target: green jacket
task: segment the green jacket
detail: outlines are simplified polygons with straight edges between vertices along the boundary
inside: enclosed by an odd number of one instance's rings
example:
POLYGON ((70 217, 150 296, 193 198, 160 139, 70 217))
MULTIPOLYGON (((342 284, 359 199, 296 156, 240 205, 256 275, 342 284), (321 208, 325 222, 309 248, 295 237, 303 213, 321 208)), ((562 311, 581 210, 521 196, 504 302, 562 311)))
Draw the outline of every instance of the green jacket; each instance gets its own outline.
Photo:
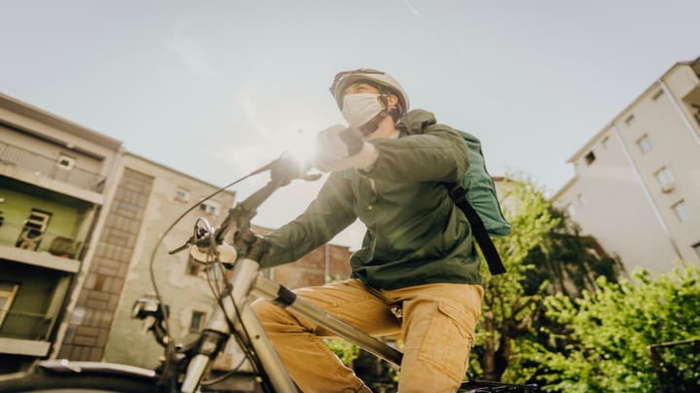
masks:
POLYGON ((479 261, 473 246, 473 239, 468 221, 459 208, 455 206, 441 182, 460 182, 468 166, 467 147, 463 139, 450 127, 436 123, 434 114, 421 110, 415 110, 406 114, 401 121, 406 129, 398 139, 370 140, 378 150, 378 161, 370 171, 347 170, 331 174, 317 196, 304 213, 294 220, 266 236, 271 245, 270 251, 261 261, 263 267, 270 267, 294 261, 328 241, 358 218, 366 225, 367 229, 361 248, 351 256, 352 276, 375 288, 392 289, 431 283, 463 283, 480 284, 479 261), (369 179, 375 179, 375 190, 371 185, 369 179))

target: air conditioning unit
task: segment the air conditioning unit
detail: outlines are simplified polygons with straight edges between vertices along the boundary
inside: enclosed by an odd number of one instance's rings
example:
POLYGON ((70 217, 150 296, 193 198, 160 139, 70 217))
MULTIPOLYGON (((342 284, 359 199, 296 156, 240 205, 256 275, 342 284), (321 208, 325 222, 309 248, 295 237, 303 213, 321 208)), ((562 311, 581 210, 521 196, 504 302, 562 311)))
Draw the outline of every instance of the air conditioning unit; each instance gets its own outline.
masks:
POLYGON ((675 183, 668 183, 661 186, 661 189, 663 193, 668 193, 672 192, 675 187, 675 183))

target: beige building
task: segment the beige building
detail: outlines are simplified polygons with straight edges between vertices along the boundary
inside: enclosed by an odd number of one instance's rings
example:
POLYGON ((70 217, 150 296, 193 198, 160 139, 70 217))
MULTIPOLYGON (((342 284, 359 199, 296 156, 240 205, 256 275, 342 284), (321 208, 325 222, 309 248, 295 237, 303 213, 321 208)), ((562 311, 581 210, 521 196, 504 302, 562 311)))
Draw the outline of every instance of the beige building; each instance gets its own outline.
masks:
POLYGON ((24 368, 36 359, 48 357, 56 349, 66 308, 78 278, 86 272, 89 262, 93 236, 112 184, 111 179, 122 154, 121 142, 100 134, 0 93, 0 373, 14 371, 24 368))
POLYGON ((619 255, 628 271, 640 266, 654 272, 668 272, 673 266, 673 262, 679 259, 700 263, 700 58, 693 61, 676 63, 568 160, 575 166, 575 176, 553 196, 553 205, 567 210, 570 216, 581 226, 583 233, 597 238, 606 251, 619 255))
POLYGON ((137 299, 145 295, 154 295, 149 270, 149 265, 157 240, 172 223, 191 206, 197 207, 174 226, 157 251, 154 262, 154 275, 163 299, 170 307, 170 323, 175 340, 181 340, 198 331, 211 313, 214 302, 200 265, 190 259, 187 251, 169 256, 168 251, 178 248, 192 235, 195 220, 200 216, 216 226, 221 222, 234 202, 235 193, 226 191, 199 205, 196 203, 214 192, 218 187, 130 153, 125 153, 116 176, 117 187, 108 209, 92 265, 83 284, 59 357, 80 360, 102 360, 154 366, 162 351, 151 336, 139 334, 140 322, 130 318, 131 307, 137 299), (101 297, 106 298, 101 302, 95 302, 101 297))
MULTIPOLYGON (((141 321, 131 319, 131 309, 137 298, 155 296, 149 272, 151 257, 158 238, 182 214, 191 206, 198 206, 173 227, 157 251, 153 271, 163 302, 169 306, 171 334, 177 342, 189 342, 195 339, 214 310, 215 301, 208 283, 204 267, 193 260, 187 250, 170 256, 167 251, 179 248, 193 233, 195 221, 199 218, 206 219, 213 226, 219 226, 234 203, 235 196, 233 192, 226 191, 201 204, 196 203, 216 191, 218 187, 125 151, 115 178, 116 189, 108 205, 104 224, 98 236, 97 247, 91 266, 83 283, 58 357, 79 360, 106 361, 154 368, 163 352, 151 334, 141 334, 141 321)), ((325 283, 325 273, 347 277, 349 268, 347 248, 329 245, 320 248, 310 255, 294 264, 273 269, 267 273, 284 285, 291 287, 325 283)), ((256 233, 267 233, 270 229, 255 227, 256 233)))
MULTIPOLYGON (((176 248, 191 236, 196 217, 204 217, 215 226, 219 225, 234 202, 235 194, 226 190, 202 205, 196 203, 219 187, 125 151, 120 142, 7 96, 0 95, 0 374, 25 369, 37 359, 56 358, 99 361, 103 360, 153 367, 162 351, 151 336, 140 334, 140 322, 130 319, 131 306, 138 297, 154 294, 149 274, 149 261, 157 239, 176 218, 192 205, 197 207, 174 227, 159 249, 155 261, 155 276, 164 301, 170 306, 171 326, 178 341, 191 339, 201 330, 213 309, 214 302, 201 265, 194 262, 186 252, 168 256, 167 251, 176 248)), ((329 279, 345 278, 349 276, 348 247, 325 245, 295 263, 269 270, 267 274, 288 287, 323 284, 329 279)), ((255 228, 260 233, 269 232, 267 228, 255 228)))
MULTIPOLYGON (((157 240, 170 225, 191 206, 197 206, 179 221, 164 239, 155 256, 154 274, 163 302, 169 306, 171 335, 180 343, 194 340, 213 311, 215 303, 203 266, 192 259, 187 250, 170 256, 167 251, 176 249, 192 236, 195 222, 199 218, 206 219, 213 226, 219 226, 234 203, 235 196, 233 192, 226 191, 201 204, 197 203, 214 192, 218 187, 131 153, 124 152, 115 177, 115 189, 106 205, 104 221, 96 233, 96 249, 89 268, 81 282, 79 294, 69 309, 70 318, 58 357, 76 360, 105 361, 155 368, 163 351, 151 334, 141 334, 141 321, 131 319, 131 309, 137 298, 155 296, 150 275, 150 261, 157 240)), ((347 248, 327 245, 293 265, 278 267, 269 272, 277 281, 290 287, 325 283, 325 274, 348 277, 349 269, 347 248)), ((267 233, 270 229, 255 227, 257 233, 267 233)))

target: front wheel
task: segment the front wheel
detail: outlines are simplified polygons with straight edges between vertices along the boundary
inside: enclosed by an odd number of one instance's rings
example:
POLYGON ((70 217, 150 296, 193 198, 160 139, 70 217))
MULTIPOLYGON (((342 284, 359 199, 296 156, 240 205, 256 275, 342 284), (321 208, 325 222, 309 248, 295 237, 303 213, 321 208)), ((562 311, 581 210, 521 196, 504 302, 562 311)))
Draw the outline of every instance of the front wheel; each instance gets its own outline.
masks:
POLYGON ((67 393, 71 392, 90 393, 99 393, 112 392, 127 393, 158 392, 157 378, 144 377, 133 375, 98 375, 78 373, 74 374, 57 373, 39 370, 35 373, 19 375, 14 377, 0 377, 0 393, 19 392, 36 392, 67 393))
MULTIPOLYGON (((73 373, 69 372, 59 372, 49 369, 37 368, 35 372, 10 375, 0 375, 0 393, 30 392, 41 393, 142 393, 162 393, 171 391, 170 387, 158 386, 158 377, 144 375, 108 372, 102 372, 94 370, 73 373)), ((214 383, 204 383, 200 388, 200 392, 259 393, 266 391, 251 373, 232 373, 214 383)))

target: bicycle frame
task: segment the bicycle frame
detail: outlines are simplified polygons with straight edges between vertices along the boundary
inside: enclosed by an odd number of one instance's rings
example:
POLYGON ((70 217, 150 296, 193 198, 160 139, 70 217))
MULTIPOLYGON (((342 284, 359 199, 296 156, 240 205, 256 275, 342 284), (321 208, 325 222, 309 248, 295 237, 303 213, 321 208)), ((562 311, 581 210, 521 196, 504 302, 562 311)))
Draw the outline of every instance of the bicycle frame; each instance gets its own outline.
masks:
MULTIPOLYGON (((236 334, 240 337, 250 337, 250 342, 271 384, 277 392, 298 392, 283 365, 251 307, 252 301, 255 296, 268 300, 300 316, 307 318, 373 354, 397 365, 401 362, 402 353, 371 336, 338 319, 296 295, 285 287, 259 274, 260 266, 257 261, 250 259, 241 259, 235 263, 229 283, 232 290, 229 296, 222 296, 222 307, 217 307, 204 330, 213 331, 225 334, 236 334), (234 332, 230 332, 226 317, 230 320, 234 320, 234 332), (237 314, 238 318, 229 318, 237 314)), ((210 361, 210 357, 199 353, 190 362, 181 390, 185 393, 194 393, 210 361)))

